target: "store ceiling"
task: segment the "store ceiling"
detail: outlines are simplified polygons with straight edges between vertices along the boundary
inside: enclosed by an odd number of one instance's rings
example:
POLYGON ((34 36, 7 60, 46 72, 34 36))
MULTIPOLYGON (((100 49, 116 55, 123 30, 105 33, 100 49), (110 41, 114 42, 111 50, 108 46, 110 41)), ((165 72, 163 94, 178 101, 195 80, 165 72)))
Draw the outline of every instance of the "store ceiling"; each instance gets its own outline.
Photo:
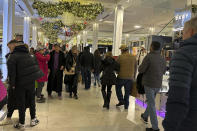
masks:
MULTIPOLYGON (((125 9, 124 16, 124 25, 123 32, 126 34, 147 34, 150 32, 149 29, 150 27, 154 27, 156 28, 155 32, 159 32, 174 16, 174 13, 175 9, 180 8, 184 8, 187 2, 187 0, 90 0, 93 1, 98 1, 102 3, 105 7, 105 12, 104 14, 108 16, 102 22, 96 21, 99 22, 99 29, 101 36, 112 37, 113 35, 114 26, 113 26, 115 14, 114 16, 114 8, 117 4, 118 3, 123 3, 129 6, 125 9), (139 25, 143 28, 139 29, 135 29, 134 27, 135 25, 139 25), (102 35, 102 31, 104 35, 102 35)), ((23 13, 20 8, 20 7, 16 5, 16 23, 17 27, 16 28, 17 32, 22 32, 23 30, 23 18, 18 17, 23 13)), ((0 28, 2 27, 2 23, 3 23, 2 19, 3 7, 2 0, 1 0, 0 9, 0 28)), ((166 34, 171 30, 172 26, 171 24, 169 27, 170 28, 165 30, 166 34)), ((27 0, 30 4, 31 5, 33 1, 34 0, 27 0)), ((43 0, 46 1, 52 1, 50 0, 43 0)), ((88 29, 92 30, 91 28, 88 29)))

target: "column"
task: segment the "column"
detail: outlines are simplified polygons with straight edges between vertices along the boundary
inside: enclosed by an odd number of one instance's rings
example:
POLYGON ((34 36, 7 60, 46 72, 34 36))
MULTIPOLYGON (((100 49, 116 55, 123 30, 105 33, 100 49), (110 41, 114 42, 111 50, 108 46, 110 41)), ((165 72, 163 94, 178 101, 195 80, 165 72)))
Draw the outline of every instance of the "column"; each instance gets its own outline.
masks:
POLYGON ((87 31, 83 31, 83 47, 85 47, 87 43, 87 31))
POLYGON ((32 43, 31 48, 32 46, 35 50, 37 47, 37 27, 34 25, 32 28, 32 43))
POLYGON ((113 44, 113 55, 115 56, 119 56, 120 54, 120 52, 119 47, 121 46, 122 38, 123 23, 124 9, 123 7, 119 5, 120 6, 117 6, 115 10, 115 14, 114 29, 113 44))
POLYGON ((98 49, 98 36, 99 24, 98 23, 94 23, 93 26, 93 42, 92 49, 92 53, 94 53, 94 51, 98 49))
POLYGON ((29 46, 30 42, 30 26, 31 18, 29 17, 24 17, 24 26, 23 39, 24 43, 28 44, 29 46))
POLYGON ((80 45, 81 39, 81 35, 78 35, 77 38, 77 47, 79 51, 80 49, 80 45))
POLYGON ((7 71, 6 60, 5 56, 9 51, 7 47, 7 43, 11 40, 13 39, 14 30, 15 20, 15 0, 3 0, 3 37, 2 54, 3 61, 1 62, 3 63, 2 66, 3 79, 4 81, 7 77, 7 71))

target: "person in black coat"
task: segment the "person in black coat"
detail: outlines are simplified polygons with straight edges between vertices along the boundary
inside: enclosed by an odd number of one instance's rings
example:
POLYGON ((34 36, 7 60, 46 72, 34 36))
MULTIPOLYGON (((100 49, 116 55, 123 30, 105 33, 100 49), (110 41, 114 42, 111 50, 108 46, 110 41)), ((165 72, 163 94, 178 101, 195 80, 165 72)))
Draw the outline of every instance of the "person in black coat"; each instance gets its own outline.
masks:
POLYGON ((74 98, 77 99, 78 99, 77 91, 78 81, 78 75, 80 70, 78 58, 77 53, 77 47, 75 46, 74 45, 67 55, 65 59, 65 75, 64 82, 68 87, 70 95, 70 98, 72 98, 72 94, 74 94, 74 98))
POLYGON ((120 68, 119 64, 117 63, 113 57, 111 52, 107 52, 109 53, 106 53, 106 57, 105 58, 102 62, 101 69, 102 73, 101 82, 102 86, 102 90, 101 91, 103 96, 104 102, 103 108, 105 108, 109 109, 111 95, 112 91, 111 92, 112 85, 115 85, 116 83, 116 77, 115 72, 118 72, 120 68), (107 93, 106 90, 106 86, 107 88, 107 93))
POLYGON ((38 63, 35 60, 29 53, 29 51, 25 45, 26 44, 19 43, 15 43, 15 47, 12 53, 11 53, 7 62, 8 70, 9 88, 13 89, 16 96, 15 98, 16 100, 16 104, 19 111, 19 123, 14 126, 16 128, 20 129, 24 129, 25 119, 26 104, 27 102, 30 108, 31 120, 31 126, 36 126, 39 122, 36 117, 35 100, 35 81, 43 76, 43 72, 39 69, 38 63))
POLYGON ((94 76, 95 80, 94 84, 95 88, 97 83, 100 88, 100 69, 102 58, 101 58, 99 50, 97 49, 94 53, 94 76))
POLYGON ((85 47, 84 51, 80 59, 80 62, 84 72, 85 88, 86 90, 90 89, 91 83, 91 71, 93 71, 94 67, 94 58, 92 53, 90 53, 90 49, 89 47, 85 47))
POLYGON ((50 54, 50 58, 51 57, 48 63, 49 72, 50 72, 49 74, 47 88, 48 95, 51 99, 52 97, 52 91, 56 91, 58 94, 59 99, 61 100, 62 98, 62 90, 63 76, 63 72, 65 64, 65 59, 64 54, 61 50, 60 52, 60 46, 57 44, 55 44, 54 47, 54 52, 53 50, 50 54))

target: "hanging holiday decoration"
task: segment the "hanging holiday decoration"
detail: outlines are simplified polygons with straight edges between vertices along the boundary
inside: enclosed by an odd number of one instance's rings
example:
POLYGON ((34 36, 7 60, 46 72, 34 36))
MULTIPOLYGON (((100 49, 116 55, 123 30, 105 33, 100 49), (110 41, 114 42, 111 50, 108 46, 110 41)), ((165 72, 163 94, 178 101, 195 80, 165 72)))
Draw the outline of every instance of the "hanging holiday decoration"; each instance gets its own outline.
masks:
POLYGON ((85 29, 86 27, 87 26, 83 23, 75 23, 69 26, 63 24, 62 21, 59 20, 59 21, 50 22, 48 21, 42 23, 41 26, 43 30, 45 33, 45 34, 48 38, 50 43, 54 43, 57 42, 58 36, 58 35, 63 28, 66 33, 66 36, 71 36, 76 34, 80 31, 85 29))
POLYGON ((92 20, 96 19, 97 16, 103 12, 104 12, 104 8, 102 4, 98 3, 94 4, 93 3, 87 4, 81 4, 81 3, 76 1, 72 2, 65 1, 61 1, 58 3, 53 3, 49 2, 47 3, 37 0, 35 0, 32 6, 35 9, 37 9, 38 13, 41 17, 50 17, 52 18, 60 16, 58 15, 63 15, 64 12, 72 13, 74 16, 85 19, 86 20, 92 20))

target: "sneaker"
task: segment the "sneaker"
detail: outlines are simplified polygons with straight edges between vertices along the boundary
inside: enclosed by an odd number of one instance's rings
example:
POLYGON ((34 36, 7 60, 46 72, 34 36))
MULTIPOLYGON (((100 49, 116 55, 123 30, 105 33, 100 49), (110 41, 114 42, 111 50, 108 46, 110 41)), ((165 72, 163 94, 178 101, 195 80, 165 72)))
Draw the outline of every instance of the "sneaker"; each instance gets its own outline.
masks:
POLYGON ((37 101, 37 103, 45 103, 45 99, 43 98, 38 98, 37 101))
POLYGON ((31 127, 35 126, 39 124, 39 120, 36 118, 35 118, 31 120, 30 125, 31 127))
POLYGON ((141 114, 141 120, 146 124, 148 124, 148 119, 143 116, 143 114, 141 114))
POLYGON ((20 123, 17 124, 16 125, 15 123, 14 128, 22 130, 25 130, 25 125, 20 123))
POLYGON ((77 94, 76 96, 75 94, 74 97, 77 101, 78 97, 77 94))
POLYGON ((161 131, 158 129, 159 130, 155 130, 151 128, 146 128, 146 131, 161 131))
POLYGON ((117 107, 124 105, 124 103, 122 102, 118 102, 120 103, 116 104, 116 108, 117 107))

